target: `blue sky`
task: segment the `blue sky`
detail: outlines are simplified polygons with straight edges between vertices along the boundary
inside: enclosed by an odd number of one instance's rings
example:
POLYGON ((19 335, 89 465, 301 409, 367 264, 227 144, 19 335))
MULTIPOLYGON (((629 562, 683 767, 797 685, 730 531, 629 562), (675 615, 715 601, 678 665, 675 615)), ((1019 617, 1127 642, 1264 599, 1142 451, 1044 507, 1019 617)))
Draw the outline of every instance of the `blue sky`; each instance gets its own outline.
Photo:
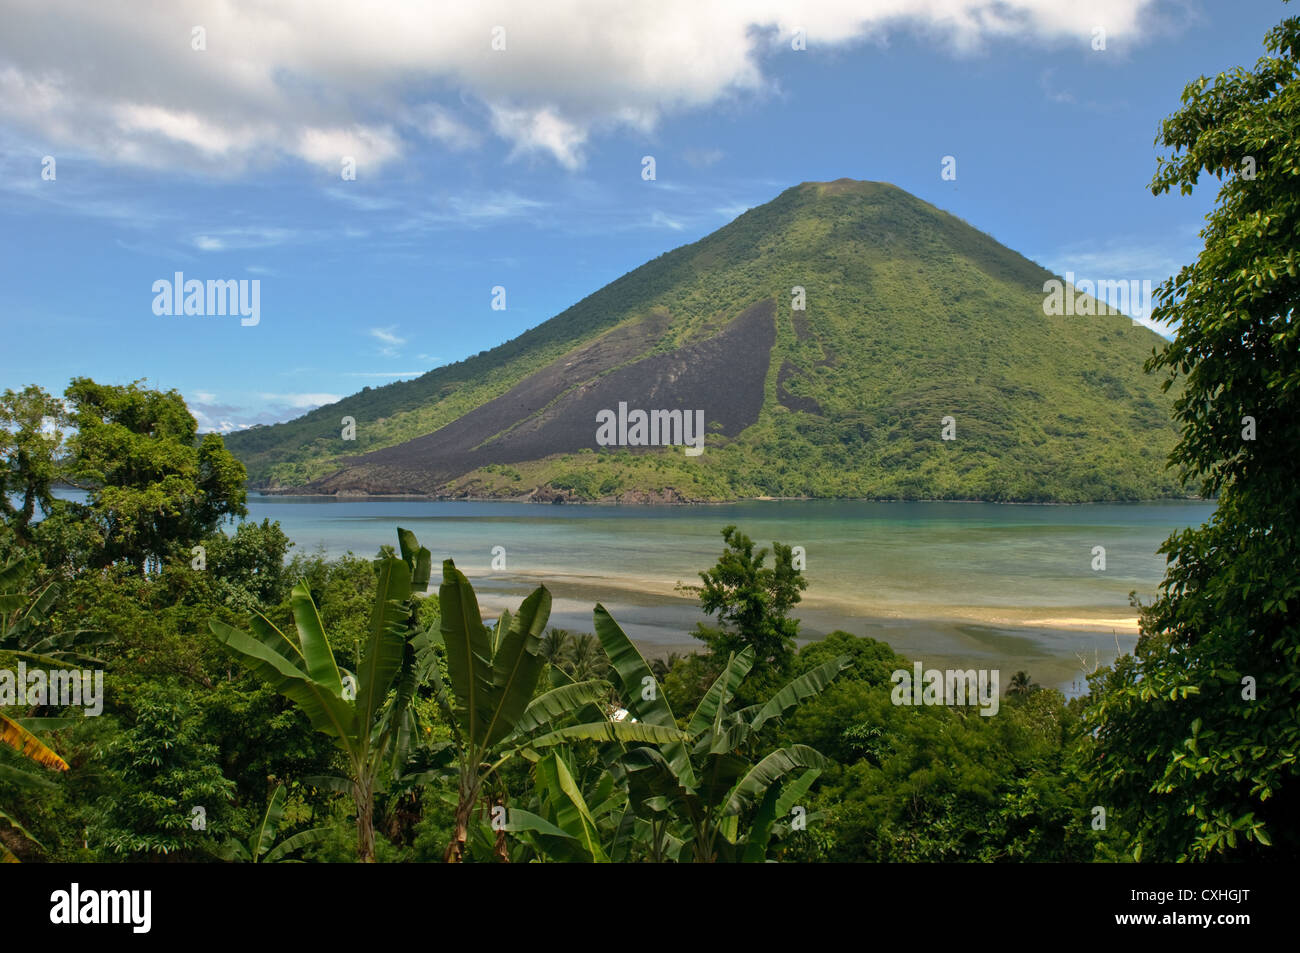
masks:
POLYGON ((1150 195, 1157 129, 1191 79, 1257 61, 1265 32, 1293 10, 1273 0, 1218 2, 899 0, 612 3, 352 4, 178 2, 107 10, 63 0, 34 5, 0 0, 0 304, 4 328, 0 388, 36 383, 60 393, 73 375, 122 384, 139 378, 183 393, 203 428, 225 430, 292 417, 365 387, 409 377, 507 341, 647 260, 705 235, 797 182, 845 177, 889 181, 960 217, 1057 273, 1158 282, 1196 254, 1214 182, 1191 197, 1150 195), (179 271, 188 278, 260 280, 260 323, 244 328, 237 317, 155 316, 152 284, 179 271), (940 179, 942 156, 957 158, 957 180, 940 179), (492 287, 506 287, 507 310, 491 310, 492 287), (642 180, 642 156, 656 157, 656 181, 642 180), (342 156, 356 159, 355 181, 341 178, 342 156), (55 158, 55 179, 42 179, 43 157, 55 158), (1093 50, 1096 28, 1105 29, 1105 50, 1093 50), (499 25, 506 48, 490 46, 499 25), (790 48, 801 29, 807 49, 790 48))

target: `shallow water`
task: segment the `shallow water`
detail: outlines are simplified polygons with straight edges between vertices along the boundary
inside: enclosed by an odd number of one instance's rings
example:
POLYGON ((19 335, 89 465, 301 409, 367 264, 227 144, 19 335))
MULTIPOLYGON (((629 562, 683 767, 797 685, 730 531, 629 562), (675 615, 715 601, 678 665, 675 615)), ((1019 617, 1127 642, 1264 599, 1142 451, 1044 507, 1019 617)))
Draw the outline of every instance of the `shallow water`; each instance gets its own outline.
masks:
POLYGON ((702 617, 690 596, 674 590, 677 582, 698 583, 697 572, 712 566, 722 551, 721 528, 734 523, 761 547, 776 541, 805 548, 808 586, 797 612, 807 637, 839 629, 886 640, 900 652, 938 666, 1027 668, 1039 682, 1073 690, 1082 670, 1107 662, 1136 639, 1129 591, 1149 602, 1163 574, 1164 559, 1155 551, 1172 532, 1207 520, 1213 504, 1177 502, 1056 506, 1002 504, 773 501, 704 506, 631 506, 382 500, 251 496, 248 519, 276 519, 300 551, 372 556, 383 543, 396 543, 396 526, 412 529, 438 560, 451 557, 474 584, 486 615, 514 605, 542 581, 554 595, 552 625, 591 632, 591 607, 601 601, 650 655, 698 647, 688 632, 702 617), (1096 546, 1105 547, 1105 570, 1093 569, 1096 546))

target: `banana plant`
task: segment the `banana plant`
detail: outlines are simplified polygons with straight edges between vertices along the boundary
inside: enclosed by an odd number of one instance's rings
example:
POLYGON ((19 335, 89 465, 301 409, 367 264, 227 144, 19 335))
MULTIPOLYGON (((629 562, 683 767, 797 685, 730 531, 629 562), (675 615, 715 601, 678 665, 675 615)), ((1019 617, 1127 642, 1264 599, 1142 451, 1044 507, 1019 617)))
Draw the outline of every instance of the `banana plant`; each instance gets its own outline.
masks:
MULTIPOLYGON (((616 860, 621 840, 631 836, 630 825, 620 825, 627 806, 626 792, 616 783, 616 771, 604 767, 595 783, 586 787, 576 766, 577 758, 569 746, 557 745, 534 762, 532 797, 526 810, 512 805, 508 813, 502 816, 504 832, 516 834, 510 853, 510 860, 525 859, 544 862, 608 862, 616 860)), ((482 831, 476 831, 481 843, 487 839, 482 831)))
POLYGON ((275 787, 263 817, 244 843, 234 838, 215 851, 216 855, 227 861, 250 863, 298 862, 288 856, 295 851, 307 845, 319 842, 328 835, 328 829, 318 828, 301 831, 277 843, 275 837, 282 819, 287 796, 286 788, 282 784, 275 787))
POLYGON ((35 580, 40 563, 37 558, 29 556, 14 558, 0 568, 0 648, 13 655, 53 666, 59 666, 72 659, 100 665, 102 661, 84 652, 84 648, 109 641, 109 635, 101 630, 81 629, 42 634, 38 629, 60 596, 60 588, 54 580, 35 580))
MULTIPOLYGON (((31 761, 57 771, 67 771, 69 767, 66 761, 32 734, 21 722, 0 712, 0 743, 12 748, 31 761)), ((4 764, 0 764, 0 779, 13 787, 44 787, 49 783, 4 764)), ((40 843, 12 816, 0 806, 0 819, 8 823, 21 835, 39 847, 40 843)), ((0 842, 0 863, 15 863, 19 860, 4 844, 0 842)), ((41 719, 30 719, 27 724, 39 723, 41 719)))
MULTIPOLYGON (((449 685, 444 685, 436 666, 428 666, 444 715, 452 725, 458 765, 458 784, 454 831, 443 858, 457 863, 465 857, 472 816, 497 772, 510 758, 521 755, 536 764, 545 762, 545 749, 579 740, 660 745, 680 744, 685 735, 673 724, 617 722, 605 717, 578 724, 560 724, 604 701, 610 683, 597 679, 561 685, 534 697, 546 661, 541 643, 551 608, 551 593, 542 585, 532 592, 513 615, 505 612, 491 632, 485 627, 473 588, 450 559, 443 563, 443 581, 439 591, 441 613, 440 643, 446 657, 449 685)), ((511 822, 498 828, 497 857, 509 859, 504 837, 511 822)), ((495 792, 496 807, 502 807, 500 793, 495 792)))
MULTIPOLYGON (((851 661, 846 655, 825 663, 790 681, 765 702, 733 710, 729 702, 753 665, 753 649, 748 647, 738 654, 733 653, 688 720, 683 741, 657 748, 642 746, 629 750, 620 761, 626 772, 629 807, 652 860, 759 861, 766 859, 767 848, 780 819, 787 816, 830 762, 812 747, 796 744, 772 750, 757 760, 750 753, 763 727, 776 721, 803 700, 823 691, 851 661)), ((615 681, 631 716, 655 725, 676 723, 669 701, 643 657, 602 605, 595 608, 595 630, 613 664, 615 681)))
POLYGON ((290 594, 297 638, 285 634, 260 612, 251 616, 252 635, 214 619, 209 624, 215 638, 276 690, 299 706, 315 729, 331 737, 344 756, 348 771, 347 782, 356 805, 358 860, 374 863, 374 796, 386 782, 411 733, 411 705, 417 686, 413 593, 427 589, 430 564, 428 551, 410 546, 415 537, 399 529, 404 558, 389 557, 375 560, 377 590, 357 672, 345 680, 305 581, 297 583, 290 594))

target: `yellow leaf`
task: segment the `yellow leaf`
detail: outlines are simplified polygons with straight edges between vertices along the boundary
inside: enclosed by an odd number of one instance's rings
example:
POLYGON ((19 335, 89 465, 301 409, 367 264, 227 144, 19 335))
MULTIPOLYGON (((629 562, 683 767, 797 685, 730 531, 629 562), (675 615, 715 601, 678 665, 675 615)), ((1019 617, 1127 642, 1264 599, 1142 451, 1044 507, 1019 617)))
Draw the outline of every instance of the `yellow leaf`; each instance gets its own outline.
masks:
POLYGON ((4 714, 0 714, 0 742, 13 748, 23 755, 38 763, 56 770, 65 771, 69 768, 68 764, 57 754, 19 724, 4 714))

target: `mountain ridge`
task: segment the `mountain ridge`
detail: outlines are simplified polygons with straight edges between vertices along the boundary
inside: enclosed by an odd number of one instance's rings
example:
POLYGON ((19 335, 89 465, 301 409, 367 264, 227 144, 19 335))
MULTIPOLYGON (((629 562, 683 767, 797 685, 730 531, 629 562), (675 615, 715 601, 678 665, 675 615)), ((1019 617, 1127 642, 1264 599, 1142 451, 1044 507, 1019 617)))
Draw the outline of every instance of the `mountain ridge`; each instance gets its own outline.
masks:
POLYGON ((1168 396, 1141 371, 1142 360, 1160 338, 1117 314, 1081 318, 1044 315, 1042 285, 1055 275, 955 217, 890 184, 844 180, 796 185, 694 243, 665 252, 507 343, 409 381, 368 389, 290 422, 231 434, 226 443, 249 467, 252 486, 273 491, 490 498, 704 501, 763 496, 906 499, 995 499, 1069 502, 1183 496, 1163 462, 1175 439, 1168 396), (690 459, 678 449, 598 447, 594 411, 620 398, 633 407, 702 407, 710 426, 704 454, 690 459), (356 441, 341 440, 341 417, 356 418, 356 441), (942 440, 941 420, 954 418, 956 440, 942 440), (797 288, 804 288, 805 310, 796 310, 797 288))

